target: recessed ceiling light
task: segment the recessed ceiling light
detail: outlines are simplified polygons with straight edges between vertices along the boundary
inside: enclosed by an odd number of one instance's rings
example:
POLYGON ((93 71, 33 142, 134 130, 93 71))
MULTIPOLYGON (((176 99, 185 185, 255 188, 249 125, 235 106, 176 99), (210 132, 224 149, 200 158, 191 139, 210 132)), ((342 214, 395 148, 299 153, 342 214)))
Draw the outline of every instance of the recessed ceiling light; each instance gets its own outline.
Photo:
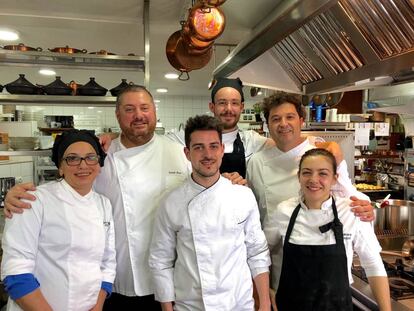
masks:
POLYGON ((104 111, 99 110, 96 112, 101 113, 104 111))
POLYGON ((156 89, 156 92, 161 93, 167 93, 168 91, 168 89, 166 88, 160 88, 156 89))
POLYGON ((86 107, 91 110, 95 109, 96 108, 92 106, 88 106, 90 107, 86 107))
POLYGON ((155 103, 159 103, 162 102, 158 99, 155 99, 154 101, 155 103))
POLYGON ((180 76, 176 73, 166 73, 164 76, 165 78, 170 79, 176 79, 180 76))
POLYGON ((263 92, 262 91, 258 91, 257 95, 259 95, 259 96, 263 94, 263 92))
POLYGON ((40 69, 39 72, 40 74, 44 75, 53 76, 51 75, 56 75, 56 72, 52 69, 40 69))
POLYGON ((15 41, 19 39, 19 35, 17 31, 6 29, 0 29, 0 40, 9 41, 15 41))

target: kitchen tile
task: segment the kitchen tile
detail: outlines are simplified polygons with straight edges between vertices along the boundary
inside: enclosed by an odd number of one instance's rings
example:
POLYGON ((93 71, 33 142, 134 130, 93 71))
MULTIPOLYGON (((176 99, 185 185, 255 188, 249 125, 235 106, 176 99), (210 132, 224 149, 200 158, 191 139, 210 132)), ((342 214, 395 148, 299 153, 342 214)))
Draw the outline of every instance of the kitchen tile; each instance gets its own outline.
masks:
POLYGON ((13 176, 11 174, 11 167, 14 165, 0 165, 0 177, 9 177, 13 176))

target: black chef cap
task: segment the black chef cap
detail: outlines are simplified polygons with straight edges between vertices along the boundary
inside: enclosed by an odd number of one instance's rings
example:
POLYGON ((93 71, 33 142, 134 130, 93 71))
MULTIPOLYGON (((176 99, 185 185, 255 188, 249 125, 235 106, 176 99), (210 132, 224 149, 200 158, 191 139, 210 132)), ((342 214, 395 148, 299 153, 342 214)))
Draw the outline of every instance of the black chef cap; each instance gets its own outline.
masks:
POLYGON ((244 102, 243 88, 243 84, 241 80, 238 78, 234 79, 224 78, 218 78, 216 83, 213 88, 211 94, 211 98, 212 102, 214 102, 214 98, 217 92, 222 88, 226 87, 230 87, 235 89, 240 93, 241 97, 241 101, 244 102))
POLYGON ((61 161, 65 151, 71 144, 82 141, 90 144, 95 150, 97 154, 100 158, 99 163, 102 168, 106 155, 101 146, 98 138, 94 135, 92 131, 72 129, 64 132, 60 135, 56 136, 52 151, 52 160, 58 168, 61 161))

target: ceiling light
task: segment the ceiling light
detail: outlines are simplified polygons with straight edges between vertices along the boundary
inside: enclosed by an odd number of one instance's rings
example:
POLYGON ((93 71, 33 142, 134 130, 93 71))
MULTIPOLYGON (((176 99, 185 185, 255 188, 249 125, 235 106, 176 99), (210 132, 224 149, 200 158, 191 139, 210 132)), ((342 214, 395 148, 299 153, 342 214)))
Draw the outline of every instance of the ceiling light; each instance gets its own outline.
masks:
POLYGON ((91 110, 95 109, 96 108, 92 106, 88 106, 90 107, 86 107, 91 110))
POLYGON ((17 31, 5 29, 0 29, 0 40, 9 41, 15 41, 19 39, 19 35, 17 31))
POLYGON ((176 73, 167 73, 163 76, 167 79, 178 79, 179 75, 176 73))
POLYGON ((261 96, 263 93, 262 91, 258 91, 257 95, 261 96))
POLYGON ((155 103, 159 103, 162 102, 158 99, 155 99, 154 101, 155 103))
POLYGON ((166 88, 160 88, 156 89, 156 92, 161 93, 167 93, 168 91, 168 89, 166 88))
POLYGON ((40 74, 45 75, 51 76, 56 75, 56 72, 52 69, 40 69, 39 72, 40 74))

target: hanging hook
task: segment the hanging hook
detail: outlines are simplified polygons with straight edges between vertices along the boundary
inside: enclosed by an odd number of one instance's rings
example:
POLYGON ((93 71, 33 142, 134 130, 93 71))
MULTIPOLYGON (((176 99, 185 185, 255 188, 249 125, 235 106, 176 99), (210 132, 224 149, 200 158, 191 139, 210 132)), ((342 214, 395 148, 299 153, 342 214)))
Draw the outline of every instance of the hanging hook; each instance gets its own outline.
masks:
POLYGON ((181 71, 181 73, 178 78, 178 80, 183 81, 188 81, 190 79, 189 74, 187 71, 181 71))

